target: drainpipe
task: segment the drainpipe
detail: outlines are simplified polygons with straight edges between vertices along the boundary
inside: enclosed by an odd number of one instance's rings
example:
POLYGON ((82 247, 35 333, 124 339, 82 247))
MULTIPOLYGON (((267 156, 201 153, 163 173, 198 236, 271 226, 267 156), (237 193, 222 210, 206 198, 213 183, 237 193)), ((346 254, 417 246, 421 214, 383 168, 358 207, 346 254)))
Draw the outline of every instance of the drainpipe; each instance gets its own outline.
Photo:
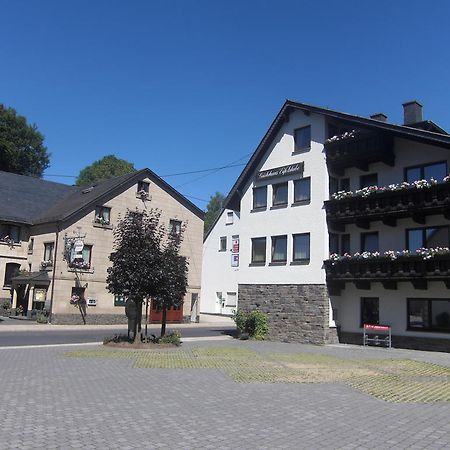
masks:
POLYGON ((60 223, 57 223, 57 230, 55 234, 55 240, 54 257, 53 264, 52 283, 50 299, 50 308, 49 319, 49 323, 52 323, 53 307, 54 289, 55 283, 56 267, 58 247, 58 243, 60 227, 60 223))

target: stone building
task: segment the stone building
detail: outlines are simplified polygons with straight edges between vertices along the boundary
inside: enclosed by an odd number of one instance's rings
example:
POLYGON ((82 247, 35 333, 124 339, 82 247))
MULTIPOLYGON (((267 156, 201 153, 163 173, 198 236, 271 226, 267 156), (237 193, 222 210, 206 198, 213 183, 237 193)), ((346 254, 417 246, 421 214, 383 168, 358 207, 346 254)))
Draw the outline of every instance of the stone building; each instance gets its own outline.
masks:
MULTIPOLYGON (((337 342, 362 343, 363 325, 386 325, 391 327, 393 345, 401 347, 450 350, 450 258, 449 243, 450 187, 448 172, 450 136, 434 122, 422 119, 422 106, 416 101, 404 103, 404 124, 390 124, 382 113, 367 118, 287 100, 228 195, 223 208, 239 216, 239 265, 235 283, 239 307, 247 310, 257 308, 268 314, 272 339, 316 343, 337 342)), ((204 266, 208 268, 217 257, 227 226, 222 215, 209 235, 216 239, 207 245, 217 252, 204 250, 204 266)), ((215 301, 206 297, 222 290, 223 282, 219 279, 214 286, 208 286, 209 280, 204 279, 205 304, 215 301)), ((231 264, 226 257, 223 264, 231 264)))
MULTIPOLYGON (((113 246, 113 230, 119 219, 128 210, 160 209, 161 220, 169 228, 176 231, 183 222, 186 226, 181 252, 189 260, 188 289, 182 307, 168 312, 169 321, 197 320, 199 312, 203 222, 203 212, 149 169, 145 169, 84 187, 69 186, 0 171, 0 277, 3 282, 0 298, 12 301, 13 310, 30 317, 32 313, 45 308, 52 312, 52 323, 80 323, 82 319, 80 312, 70 301, 74 298, 83 297, 87 300, 86 323, 116 323, 126 321, 124 310, 125 299, 115 297, 107 291, 105 283, 110 254, 113 246)), ((151 307, 150 320, 160 321, 160 312, 151 307)))

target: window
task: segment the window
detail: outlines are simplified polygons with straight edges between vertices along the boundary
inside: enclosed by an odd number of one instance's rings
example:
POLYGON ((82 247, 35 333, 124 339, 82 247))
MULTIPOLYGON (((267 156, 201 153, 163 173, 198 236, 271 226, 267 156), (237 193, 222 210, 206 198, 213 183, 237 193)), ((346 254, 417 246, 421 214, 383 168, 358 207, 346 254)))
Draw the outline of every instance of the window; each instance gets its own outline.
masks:
POLYGON ((339 235, 332 233, 330 233, 329 236, 329 253, 332 254, 339 254, 339 235))
POLYGON ((283 236, 276 236, 272 237, 272 262, 286 262, 287 260, 287 236, 285 235, 283 236))
POLYGON ((265 264, 266 260, 266 238, 264 237, 262 238, 253 238, 252 241, 252 264, 261 264, 261 265, 265 264))
POLYGON ((450 332, 450 299, 407 299, 407 325, 409 330, 420 330, 435 331, 450 332))
POLYGON ((33 254, 34 242, 34 238, 30 238, 30 240, 28 246, 28 254, 33 254))
POLYGON ((237 305, 237 293, 235 292, 227 292, 226 306, 229 307, 236 307, 237 305))
POLYGON ((350 254, 350 234, 342 234, 341 237, 341 244, 340 248, 342 256, 344 253, 350 254))
POLYGON ((301 262, 310 260, 310 233, 304 233, 302 234, 297 234, 293 235, 293 261, 301 262))
POLYGON ((329 177, 329 194, 330 196, 335 193, 339 191, 339 184, 338 179, 337 179, 333 177, 329 177))
POLYGON ((110 223, 110 216, 111 208, 103 206, 96 206, 95 211, 95 216, 94 220, 96 224, 97 223, 104 225, 109 225, 110 223))
POLYGON ((169 223, 169 231, 171 234, 175 234, 177 235, 181 233, 181 228, 182 222, 178 220, 171 219, 169 223))
POLYGON ((307 126, 294 130, 294 141, 295 145, 294 152, 303 152, 309 150, 311 146, 311 126, 307 126))
POLYGON ((430 227, 406 230, 406 241, 407 239, 406 246, 409 251, 414 252, 418 249, 421 248, 449 247, 449 228, 446 226, 440 226, 438 227, 430 227))
POLYGON ((310 183, 311 179, 309 178, 303 178, 298 180, 294 180, 294 203, 309 203, 311 196, 311 190, 310 183))
POLYGON ((379 250, 379 245, 378 232, 371 232, 369 233, 361 233, 361 252, 378 252, 379 250))
POLYGON ((4 281, 4 286, 6 287, 10 287, 12 283, 12 278, 17 275, 20 269, 20 264, 14 263, 6 263, 4 281))
POLYGON ((150 183, 142 181, 139 181, 137 185, 137 192, 143 194, 145 194, 144 193, 148 195, 149 193, 149 187, 150 183))
POLYGON ((20 241, 20 227, 15 225, 4 224, 0 224, 0 241, 9 242, 19 243, 20 241))
POLYGON ((92 245, 84 245, 81 252, 75 252, 75 248, 76 247, 72 246, 71 250, 69 266, 73 268, 82 269, 90 269, 91 263, 92 245))
POLYGON ((280 206, 287 205, 288 199, 288 184, 289 183, 285 182, 284 183, 274 184, 273 187, 273 192, 272 205, 275 206, 280 206))
POLYGON ((233 222, 234 216, 233 211, 228 211, 226 217, 226 225, 233 224, 233 222))
POLYGON ((226 251, 227 247, 227 237, 220 237, 220 244, 219 251, 222 251, 220 252, 226 251))
POLYGON ((348 178, 342 178, 344 179, 340 179, 340 191, 344 191, 346 192, 350 191, 350 179, 348 178))
POLYGON ((412 167, 405 169, 405 181, 409 182, 409 183, 423 179, 429 180, 432 178, 439 182, 442 182, 444 177, 446 177, 448 173, 447 170, 447 162, 439 162, 435 163, 412 167))
POLYGON ((375 186, 379 185, 378 184, 378 177, 376 173, 375 174, 371 174, 363 175, 360 177, 360 188, 362 189, 366 187, 375 186))
POLYGON ((125 296, 121 295, 115 295, 114 298, 114 306, 125 306, 126 304, 127 299, 125 296))
POLYGON ((54 243, 55 242, 50 242, 52 243, 44 243, 44 256, 43 260, 46 262, 53 262, 54 243))
POLYGON ((267 186, 261 186, 263 187, 258 187, 253 189, 253 209, 265 209, 267 206, 267 186))
POLYGON ((362 297, 361 300, 361 320, 360 324, 361 328, 364 324, 379 325, 379 299, 374 297, 362 297))

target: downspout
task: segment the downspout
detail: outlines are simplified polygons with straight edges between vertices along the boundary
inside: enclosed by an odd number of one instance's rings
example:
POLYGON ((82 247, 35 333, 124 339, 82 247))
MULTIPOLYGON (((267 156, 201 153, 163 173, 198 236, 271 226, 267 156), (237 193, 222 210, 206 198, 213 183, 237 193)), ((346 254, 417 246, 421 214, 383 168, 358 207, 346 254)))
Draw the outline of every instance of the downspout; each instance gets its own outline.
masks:
POLYGON ((53 264, 52 283, 50 299, 50 308, 49 319, 49 323, 52 323, 53 307, 54 289, 55 283, 56 267, 58 247, 58 243, 60 227, 60 223, 58 221, 57 225, 57 229, 55 235, 55 244, 54 255, 53 264))

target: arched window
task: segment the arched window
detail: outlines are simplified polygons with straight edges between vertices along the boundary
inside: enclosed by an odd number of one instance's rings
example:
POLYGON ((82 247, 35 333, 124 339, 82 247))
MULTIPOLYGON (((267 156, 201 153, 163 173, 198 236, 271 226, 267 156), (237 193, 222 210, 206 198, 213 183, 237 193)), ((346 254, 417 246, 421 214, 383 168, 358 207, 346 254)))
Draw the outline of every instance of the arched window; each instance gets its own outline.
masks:
POLYGON ((5 270, 4 285, 6 287, 10 287, 11 285, 11 279, 18 274, 18 273, 20 269, 20 264, 14 263, 7 263, 6 266, 5 270))

